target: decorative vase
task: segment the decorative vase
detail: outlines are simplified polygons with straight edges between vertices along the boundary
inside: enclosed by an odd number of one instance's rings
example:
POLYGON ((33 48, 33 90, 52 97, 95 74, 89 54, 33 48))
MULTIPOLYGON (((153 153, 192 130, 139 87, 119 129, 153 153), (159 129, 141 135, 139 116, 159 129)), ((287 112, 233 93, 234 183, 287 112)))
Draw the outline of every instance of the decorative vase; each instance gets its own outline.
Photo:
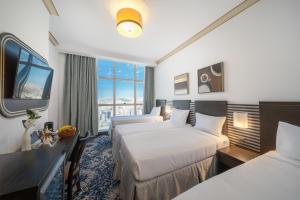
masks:
POLYGON ((22 149, 21 147, 22 151, 27 151, 31 150, 31 134, 29 130, 30 130, 30 128, 35 126, 35 124, 36 120, 34 119, 28 119, 26 120, 22 120, 23 125, 25 129, 23 136, 22 149))
POLYGON ((28 128, 25 128, 25 130, 23 136, 22 151, 27 151, 31 150, 31 135, 28 128))

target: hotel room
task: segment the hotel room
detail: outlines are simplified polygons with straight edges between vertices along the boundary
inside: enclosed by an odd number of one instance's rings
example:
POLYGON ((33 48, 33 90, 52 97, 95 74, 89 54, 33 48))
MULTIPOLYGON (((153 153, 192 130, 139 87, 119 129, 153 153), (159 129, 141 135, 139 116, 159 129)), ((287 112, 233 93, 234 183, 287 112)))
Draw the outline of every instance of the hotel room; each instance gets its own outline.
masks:
POLYGON ((298 87, 300 83, 300 22, 300 0, 294 0, 91 0, 87 1, 79 0, 1 0, 0 7, 0 200, 196 200, 239 199, 280 200, 300 200, 300 93, 298 87))

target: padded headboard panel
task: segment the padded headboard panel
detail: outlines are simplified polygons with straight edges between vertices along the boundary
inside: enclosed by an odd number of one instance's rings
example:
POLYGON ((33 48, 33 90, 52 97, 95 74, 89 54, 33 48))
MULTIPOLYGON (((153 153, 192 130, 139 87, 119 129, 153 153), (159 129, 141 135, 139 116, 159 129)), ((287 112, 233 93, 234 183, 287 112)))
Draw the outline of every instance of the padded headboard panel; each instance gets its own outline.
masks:
POLYGON ((160 115, 164 117, 164 119, 166 114, 165 111, 167 100, 163 99, 156 99, 156 104, 157 108, 159 106, 161 106, 161 111, 160 115))
POLYGON ((300 126, 300 102, 259 102, 260 113, 261 125, 261 134, 260 139, 261 139, 260 143, 261 149, 260 153, 265 153, 271 150, 275 150, 276 146, 276 137, 278 125, 278 122, 281 121, 289 123, 298 126, 300 126))
POLYGON ((191 100, 173 100, 172 102, 172 106, 177 109, 185 110, 189 110, 190 108, 190 104, 191 100))
MULTIPOLYGON (((196 100, 195 103, 195 112, 207 115, 216 116, 227 116, 227 101, 204 101, 196 100)), ((225 121, 222 132, 225 135, 227 135, 227 121, 225 121)))
MULTIPOLYGON (((172 107, 177 109, 184 110, 190 110, 190 106, 191 100, 173 100, 172 103, 172 107)), ((191 124, 190 123, 190 113, 187 119, 187 123, 191 124)))

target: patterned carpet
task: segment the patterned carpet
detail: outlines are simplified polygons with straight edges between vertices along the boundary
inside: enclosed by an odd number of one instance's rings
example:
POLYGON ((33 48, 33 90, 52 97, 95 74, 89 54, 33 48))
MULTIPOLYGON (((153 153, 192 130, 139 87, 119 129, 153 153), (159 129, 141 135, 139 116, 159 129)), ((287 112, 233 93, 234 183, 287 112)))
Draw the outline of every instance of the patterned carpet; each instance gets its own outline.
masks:
POLYGON ((112 158, 112 154, 111 143, 108 136, 102 135, 89 140, 84 151, 81 159, 80 172, 81 185, 82 191, 76 194, 75 200, 118 200, 119 198, 118 182, 113 180, 113 173, 114 163, 112 158))

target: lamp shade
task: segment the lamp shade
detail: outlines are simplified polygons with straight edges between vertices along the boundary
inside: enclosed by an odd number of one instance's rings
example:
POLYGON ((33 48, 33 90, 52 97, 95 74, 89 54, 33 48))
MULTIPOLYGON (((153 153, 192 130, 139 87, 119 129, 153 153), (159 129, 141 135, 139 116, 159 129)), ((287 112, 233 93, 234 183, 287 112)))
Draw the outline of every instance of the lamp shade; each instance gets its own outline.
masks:
POLYGON ((134 9, 130 8, 123 8, 118 11, 116 19, 116 23, 118 32, 123 36, 131 38, 135 38, 139 37, 142 33, 142 17, 138 11, 134 9))
POLYGON ((234 127, 241 128, 248 128, 248 113, 244 112, 234 112, 233 115, 233 123, 234 127))
POLYGON ((167 105, 166 107, 165 105, 165 110, 166 114, 171 114, 172 109, 171 106, 167 105))

